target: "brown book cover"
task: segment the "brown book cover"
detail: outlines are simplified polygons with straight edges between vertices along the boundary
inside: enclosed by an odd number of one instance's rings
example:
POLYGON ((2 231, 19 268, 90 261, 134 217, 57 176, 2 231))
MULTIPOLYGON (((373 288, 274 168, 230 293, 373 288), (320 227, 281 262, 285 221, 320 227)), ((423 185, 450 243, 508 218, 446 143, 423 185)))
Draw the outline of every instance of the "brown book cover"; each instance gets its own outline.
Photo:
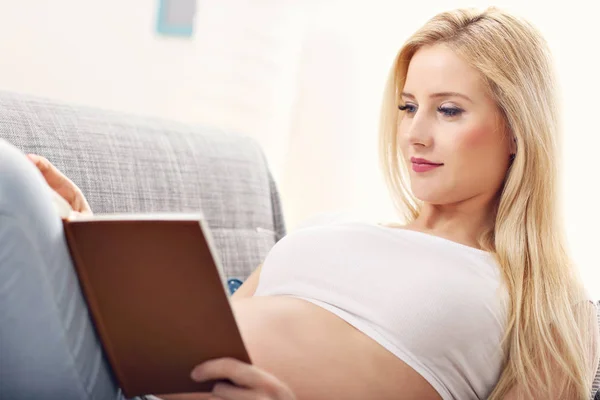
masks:
POLYGON ((77 274, 97 332, 115 376, 126 397, 154 394, 209 392, 215 382, 197 383, 191 380, 190 373, 195 366, 207 360, 223 357, 232 357, 246 362, 250 362, 230 305, 221 267, 207 225, 200 215, 133 215, 116 215, 78 216, 71 219, 63 219, 65 233, 77 274))

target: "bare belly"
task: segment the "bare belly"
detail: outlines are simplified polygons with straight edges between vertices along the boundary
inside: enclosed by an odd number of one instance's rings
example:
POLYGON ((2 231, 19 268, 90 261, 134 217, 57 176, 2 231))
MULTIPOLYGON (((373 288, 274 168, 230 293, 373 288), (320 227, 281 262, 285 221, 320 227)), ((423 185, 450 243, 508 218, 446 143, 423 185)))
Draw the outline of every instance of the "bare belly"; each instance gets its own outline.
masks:
POLYGON ((441 398, 429 383, 410 367, 376 342, 335 315, 309 302, 296 298, 280 296, 267 296, 236 299, 232 300, 233 307, 240 330, 254 364, 270 372, 289 385, 300 400, 369 399, 437 400, 441 398))

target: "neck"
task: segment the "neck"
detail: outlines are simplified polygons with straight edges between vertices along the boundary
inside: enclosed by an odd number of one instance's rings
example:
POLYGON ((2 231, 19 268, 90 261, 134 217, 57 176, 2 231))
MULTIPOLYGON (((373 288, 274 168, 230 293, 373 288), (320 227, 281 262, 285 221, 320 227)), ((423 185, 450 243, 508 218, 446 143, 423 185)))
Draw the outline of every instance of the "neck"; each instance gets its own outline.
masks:
POLYGON ((476 198, 472 198, 458 203, 442 205, 437 205, 428 203, 424 203, 421 209, 419 216, 412 222, 407 225, 406 228, 431 234, 461 243, 473 247, 479 247, 478 239, 482 233, 493 226, 494 222, 494 203, 489 199, 485 200, 476 198))

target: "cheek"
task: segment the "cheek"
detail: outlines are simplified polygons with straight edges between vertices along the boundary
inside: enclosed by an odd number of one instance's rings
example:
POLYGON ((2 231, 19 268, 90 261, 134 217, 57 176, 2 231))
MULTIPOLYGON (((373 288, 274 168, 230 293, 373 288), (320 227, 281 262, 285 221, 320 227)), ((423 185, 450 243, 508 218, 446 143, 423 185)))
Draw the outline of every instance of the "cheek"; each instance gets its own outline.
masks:
POLYGON ((396 136, 397 140, 397 143, 402 146, 407 146, 408 142, 406 132, 406 122, 403 121, 405 120, 401 120, 398 125, 397 128, 396 136))
POLYGON ((491 132, 487 127, 483 126, 476 126, 462 132, 461 137, 460 143, 460 147, 467 151, 474 150, 479 150, 487 146, 490 141, 491 132))
POLYGON ((456 142, 457 150, 466 158, 490 159, 491 158, 495 159, 500 155, 502 151, 500 134, 492 127, 484 125, 478 125, 464 130, 458 136, 459 138, 456 142))
POLYGON ((456 141, 455 154, 457 158, 455 158, 458 169, 464 180, 471 182, 472 185, 480 186, 481 189, 488 188, 496 190, 498 186, 505 176, 509 163, 509 153, 505 143, 503 135, 493 127, 480 125, 461 132, 460 139, 456 141))

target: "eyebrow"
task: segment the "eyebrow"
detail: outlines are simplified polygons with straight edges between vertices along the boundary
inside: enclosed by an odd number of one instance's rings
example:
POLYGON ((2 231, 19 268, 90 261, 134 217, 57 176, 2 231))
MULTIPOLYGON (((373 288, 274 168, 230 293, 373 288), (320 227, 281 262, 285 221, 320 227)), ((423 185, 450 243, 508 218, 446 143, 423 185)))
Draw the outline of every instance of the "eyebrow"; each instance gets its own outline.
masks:
MULTIPOLYGON (((429 96, 430 98, 451 97, 459 97, 464 99, 472 103, 474 102, 467 96, 463 94, 456 92, 440 92, 438 93, 434 93, 429 96)), ((408 98, 415 100, 415 96, 411 94, 406 92, 402 92, 401 95, 408 98)))

